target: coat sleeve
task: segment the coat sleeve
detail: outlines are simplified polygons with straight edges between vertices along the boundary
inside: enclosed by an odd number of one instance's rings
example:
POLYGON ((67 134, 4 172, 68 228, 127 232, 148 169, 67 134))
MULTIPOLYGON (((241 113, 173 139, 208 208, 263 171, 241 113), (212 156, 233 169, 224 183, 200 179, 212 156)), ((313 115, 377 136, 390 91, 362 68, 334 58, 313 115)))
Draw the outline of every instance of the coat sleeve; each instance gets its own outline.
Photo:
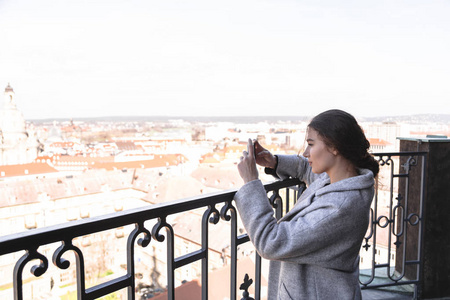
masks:
POLYGON ((362 231, 359 226, 351 226, 352 222, 364 222, 364 218, 353 218, 346 210, 325 200, 323 205, 315 205, 314 209, 303 215, 299 214, 288 221, 278 222, 274 217, 272 208, 267 200, 266 192, 260 180, 255 180, 244 185, 235 196, 236 204, 243 223, 251 240, 259 254, 264 258, 272 260, 280 260, 308 264, 315 264, 344 270, 353 268, 346 263, 350 257, 356 257, 359 250, 360 244, 365 232, 366 227, 362 226, 362 231))
POLYGON ((290 177, 294 178, 298 178, 302 181, 309 185, 318 178, 320 174, 314 174, 309 164, 308 165, 308 161, 305 157, 298 155, 277 155, 278 159, 278 163, 277 167, 276 172, 280 179, 285 179, 290 177))

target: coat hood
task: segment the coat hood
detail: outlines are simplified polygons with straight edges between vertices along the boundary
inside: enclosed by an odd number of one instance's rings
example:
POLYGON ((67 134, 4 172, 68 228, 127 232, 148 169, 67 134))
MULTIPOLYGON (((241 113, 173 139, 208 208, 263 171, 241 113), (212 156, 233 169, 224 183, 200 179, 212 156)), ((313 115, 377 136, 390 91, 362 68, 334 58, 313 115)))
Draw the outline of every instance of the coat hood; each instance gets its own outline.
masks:
POLYGON ((370 188, 374 185, 374 179, 373 174, 370 170, 366 169, 358 169, 359 175, 352 177, 330 184, 330 179, 327 174, 323 174, 317 183, 323 185, 323 188, 318 189, 315 193, 316 196, 321 196, 330 192, 345 191, 358 190, 370 188))

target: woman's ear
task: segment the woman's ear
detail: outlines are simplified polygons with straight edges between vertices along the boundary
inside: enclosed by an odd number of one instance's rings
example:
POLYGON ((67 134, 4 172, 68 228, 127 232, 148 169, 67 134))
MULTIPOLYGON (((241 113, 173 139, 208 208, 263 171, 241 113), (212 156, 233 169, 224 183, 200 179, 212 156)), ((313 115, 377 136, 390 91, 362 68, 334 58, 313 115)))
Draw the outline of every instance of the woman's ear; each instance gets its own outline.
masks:
POLYGON ((329 151, 335 156, 337 156, 339 153, 336 148, 332 147, 329 151))

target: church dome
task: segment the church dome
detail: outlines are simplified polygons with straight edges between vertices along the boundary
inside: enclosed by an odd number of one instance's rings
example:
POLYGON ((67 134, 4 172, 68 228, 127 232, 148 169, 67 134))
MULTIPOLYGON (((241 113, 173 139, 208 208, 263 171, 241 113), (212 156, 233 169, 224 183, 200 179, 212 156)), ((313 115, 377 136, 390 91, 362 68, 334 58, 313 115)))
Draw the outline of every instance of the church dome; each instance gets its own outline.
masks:
POLYGON ((47 143, 58 142, 64 141, 63 140, 61 130, 54 124, 49 130, 47 139, 46 140, 47 143))
POLYGON ((12 88, 8 82, 8 86, 5 89, 5 95, 4 108, 0 112, 0 129, 2 130, 3 134, 7 133, 22 134, 26 134, 26 123, 22 113, 17 109, 15 104, 15 100, 13 96, 14 92, 12 88))
POLYGON ((4 133, 25 133, 26 131, 26 123, 24 118, 21 112, 16 110, 4 110, 0 111, 0 129, 4 133))
POLYGON ((5 93, 10 92, 14 92, 11 86, 10 87, 10 83, 8 83, 7 87, 5 89, 5 93))

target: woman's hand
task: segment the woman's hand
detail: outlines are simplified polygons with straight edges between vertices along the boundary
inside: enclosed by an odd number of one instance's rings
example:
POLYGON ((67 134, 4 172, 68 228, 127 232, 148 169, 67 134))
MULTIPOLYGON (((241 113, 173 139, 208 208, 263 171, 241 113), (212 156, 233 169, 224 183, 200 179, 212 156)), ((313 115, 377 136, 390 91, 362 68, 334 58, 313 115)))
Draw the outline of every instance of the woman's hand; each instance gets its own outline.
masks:
POLYGON ((260 145, 258 141, 254 140, 254 144, 255 154, 256 163, 261 166, 270 168, 274 169, 276 165, 276 157, 266 149, 260 145))
POLYGON ((256 166, 254 149, 253 144, 251 139, 249 139, 248 142, 248 146, 247 151, 243 151, 243 155, 240 159, 240 161, 238 165, 238 170, 241 176, 245 183, 258 179, 259 174, 256 166))

